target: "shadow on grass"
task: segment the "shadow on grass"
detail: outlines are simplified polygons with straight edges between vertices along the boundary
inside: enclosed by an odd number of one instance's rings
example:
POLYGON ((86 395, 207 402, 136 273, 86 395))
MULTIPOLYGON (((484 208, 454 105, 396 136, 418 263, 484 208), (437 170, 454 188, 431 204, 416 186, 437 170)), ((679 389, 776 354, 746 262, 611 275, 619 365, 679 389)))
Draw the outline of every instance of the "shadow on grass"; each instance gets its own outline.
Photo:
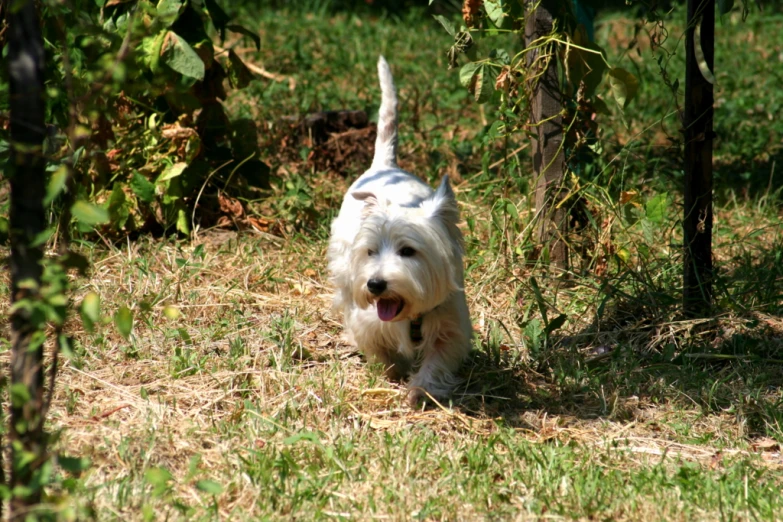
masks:
POLYGON ((715 201, 719 206, 732 198, 747 200, 757 200, 763 197, 773 197, 780 194, 781 187, 783 187, 783 151, 778 151, 762 160, 751 159, 747 160, 740 160, 729 163, 716 163, 714 170, 715 201))
POLYGON ((734 269, 717 278, 716 302, 726 306, 712 318, 686 321, 677 319, 679 297, 674 291, 665 296, 662 288, 639 286, 634 293, 614 292, 599 320, 575 335, 549 337, 549 346, 532 365, 514 361, 508 352, 495 353, 483 346, 484 351, 475 351, 463 372, 467 384, 457 394, 456 404, 466 415, 501 418, 511 427, 534 428, 543 415, 626 421, 652 418, 654 410, 662 405, 690 411, 700 410, 701 415, 732 412, 746 425, 745 434, 750 437, 767 436, 783 441, 783 255, 783 247, 778 244, 754 259, 748 256, 733 260, 734 269))

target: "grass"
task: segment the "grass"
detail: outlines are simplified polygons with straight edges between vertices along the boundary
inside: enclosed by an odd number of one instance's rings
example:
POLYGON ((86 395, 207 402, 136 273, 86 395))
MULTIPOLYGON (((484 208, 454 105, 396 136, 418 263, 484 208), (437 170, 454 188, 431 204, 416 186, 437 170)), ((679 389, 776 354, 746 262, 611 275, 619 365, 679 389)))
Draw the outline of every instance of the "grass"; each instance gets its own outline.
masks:
MULTIPOLYGON (((89 335, 73 320, 76 349, 61 370, 50 420, 58 451, 89 459, 91 467, 76 480, 59 481, 51 492, 63 519, 94 514, 99 520, 323 520, 327 519, 458 520, 594 519, 611 520, 780 520, 783 479, 783 342, 780 198, 773 166, 781 155, 782 124, 756 107, 777 115, 780 101, 771 63, 783 47, 783 19, 776 15, 722 24, 716 62, 732 72, 719 85, 717 164, 719 169, 715 253, 718 269, 716 318, 691 322, 678 317, 680 170, 665 135, 677 136, 677 124, 655 63, 641 42, 643 60, 621 52, 632 23, 616 14, 603 19, 597 34, 612 56, 643 79, 641 94, 622 120, 602 120, 607 150, 580 182, 598 223, 586 229, 585 256, 567 285, 544 268, 523 263, 530 218, 528 153, 521 138, 504 148, 485 139, 485 124, 494 114, 473 104, 445 64, 449 36, 419 11, 395 19, 322 9, 311 12, 265 9, 251 15, 262 36, 262 51, 242 50, 252 63, 280 76, 280 81, 260 81, 227 102, 234 115, 262 123, 265 158, 278 177, 269 198, 247 202, 252 212, 280 222, 278 236, 218 229, 200 231, 192 242, 143 238, 120 245, 79 244, 94 266, 91 278, 78 282, 77 303, 88 290, 99 293, 107 319, 122 305, 134 309, 134 334, 125 341, 110 324, 89 335), (406 407, 404 388, 388 380, 341 339, 340 319, 330 314, 324 256, 328 225, 346 185, 363 165, 347 166, 343 173, 315 171, 306 147, 284 156, 278 140, 285 130, 284 118, 337 107, 375 111, 379 100, 373 65, 380 51, 392 62, 401 95, 401 164, 432 182, 446 172, 456 179, 467 235, 467 294, 476 331, 475 346, 452 404, 420 412, 406 407), (545 325, 564 314, 564 325, 547 335, 545 325)), ((671 44, 682 29, 674 20, 669 25, 671 44)), ((672 77, 681 76, 677 57, 670 64, 672 77)))

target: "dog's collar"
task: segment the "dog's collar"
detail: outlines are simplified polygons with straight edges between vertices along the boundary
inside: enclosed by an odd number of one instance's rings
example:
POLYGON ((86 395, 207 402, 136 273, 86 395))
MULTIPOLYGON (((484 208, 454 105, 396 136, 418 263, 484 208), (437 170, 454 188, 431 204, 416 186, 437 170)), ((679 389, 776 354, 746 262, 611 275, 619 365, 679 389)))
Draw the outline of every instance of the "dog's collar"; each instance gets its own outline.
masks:
POLYGON ((420 343, 423 339, 422 329, 423 319, 423 315, 420 315, 415 318, 410 320, 410 338, 412 342, 416 344, 420 343))
POLYGON ((426 312, 425 312, 410 320, 410 338, 413 343, 416 344, 420 343, 423 339, 423 335, 422 328, 424 316, 430 313, 438 307, 436 307, 426 312))

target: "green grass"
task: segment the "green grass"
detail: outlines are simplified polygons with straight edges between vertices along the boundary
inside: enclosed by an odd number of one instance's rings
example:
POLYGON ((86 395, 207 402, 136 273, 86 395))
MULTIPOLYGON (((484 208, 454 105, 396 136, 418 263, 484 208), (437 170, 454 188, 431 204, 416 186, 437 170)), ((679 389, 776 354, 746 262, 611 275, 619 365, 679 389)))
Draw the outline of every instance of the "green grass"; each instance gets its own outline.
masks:
MULTIPOLYGON (((523 262, 533 246, 524 232, 532 217, 528 150, 511 154, 526 138, 515 137, 505 144, 485 140, 484 118, 492 122, 493 108, 476 106, 445 65, 450 36, 421 12, 382 17, 323 9, 313 11, 263 9, 246 15, 245 23, 259 27, 263 50, 240 50, 249 61, 285 78, 259 81, 227 102, 232 115, 259 122, 264 158, 278 178, 266 198, 248 202, 251 212, 280 222, 279 236, 219 230, 201 231, 193 242, 144 238, 113 248, 82 243, 94 267, 91 279, 78 281, 77 303, 88 290, 100 294, 107 319, 124 304, 134 310, 134 332, 127 342, 109 324, 90 335, 73 321, 76 349, 61 371, 51 417, 51 429, 61 431, 56 450, 90 459, 91 467, 75 480, 66 473, 51 491, 63 519, 95 514, 99 520, 326 520, 330 519, 455 520, 595 519, 602 520, 781 520, 783 417, 783 298, 779 182, 767 191, 772 166, 781 156, 782 122, 761 112, 780 113, 775 64, 783 44, 783 17, 758 16, 743 24, 729 18, 720 28, 716 55, 721 103, 716 114, 719 201, 716 211, 717 318, 688 322, 679 318, 681 171, 665 136, 679 137, 671 101, 648 49, 641 43, 643 59, 619 56, 628 26, 617 14, 605 17, 597 32, 611 59, 640 75, 643 88, 622 119, 601 119, 606 151, 578 182, 594 213, 583 251, 607 255, 604 273, 598 273, 597 254, 575 264, 572 280, 566 284, 544 268, 523 262), (348 165, 344 172, 320 172, 306 161, 309 149, 283 156, 279 140, 285 133, 285 117, 332 109, 378 110, 375 62, 380 52, 391 62, 401 97, 401 164, 432 182, 445 173, 465 181, 457 186, 467 233, 467 293, 476 330, 475 346, 452 404, 420 412, 407 408, 404 390, 342 341, 339 319, 330 314, 324 259, 328 225, 344 189, 362 165, 348 165), (547 336, 544 325, 563 313, 565 325, 547 336), (620 204, 621 192, 637 191, 630 203, 620 204), (165 307, 176 307, 180 317, 167 317, 165 307)), ((670 45, 680 36, 681 24, 671 21, 670 45)), ((680 57, 670 64, 672 77, 682 77, 680 57)))

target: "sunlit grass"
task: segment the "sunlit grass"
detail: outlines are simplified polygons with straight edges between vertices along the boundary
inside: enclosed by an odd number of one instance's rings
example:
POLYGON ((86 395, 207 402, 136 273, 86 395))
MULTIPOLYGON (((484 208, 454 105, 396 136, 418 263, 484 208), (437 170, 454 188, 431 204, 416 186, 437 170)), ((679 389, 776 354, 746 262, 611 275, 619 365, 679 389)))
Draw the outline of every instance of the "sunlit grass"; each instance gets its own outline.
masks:
MULTIPOLYGON (((71 504, 89 505, 99 520, 294 520, 355 519, 489 520, 562 519, 649 520, 780 519, 783 349, 781 229, 777 177, 769 184, 772 167, 780 156, 780 121, 762 117, 781 103, 771 66, 780 50, 780 17, 740 24, 728 19, 716 55, 730 75, 719 87, 726 100, 716 116, 724 141, 717 148, 720 199, 716 211, 717 317, 685 322, 678 314, 681 263, 679 151, 666 138, 679 136, 671 101, 646 48, 641 58, 621 57, 621 32, 633 30, 613 16, 597 29, 609 53, 643 79, 641 94, 622 119, 602 119, 607 151, 578 183, 591 212, 568 280, 525 261, 530 250, 529 153, 521 136, 505 144, 487 143, 483 134, 493 109, 476 107, 445 62, 450 37, 421 11, 395 18, 324 10, 259 10, 253 17, 262 37, 262 51, 238 49, 247 60, 280 77, 260 80, 226 103, 232 114, 258 121, 266 161, 277 177, 268 198, 249 203, 254 213, 282 223, 277 235, 219 229, 200 231, 192 241, 144 238, 118 246, 79 244, 94 265, 90 279, 79 281, 76 303, 90 290, 99 294, 107 318, 123 305, 134 311, 134 332, 127 342, 108 324, 91 335, 71 324, 76 349, 61 369, 50 426, 63 432, 57 448, 91 459, 92 465, 70 491, 71 504), (431 182, 445 174, 453 176, 465 220, 467 293, 476 332, 475 345, 452 403, 421 412, 407 408, 404 387, 389 381, 341 339, 340 319, 331 314, 324 255, 328 226, 343 191, 362 164, 340 172, 316 172, 306 160, 309 150, 282 159, 276 138, 284 122, 321 110, 360 109, 373 116, 379 101, 374 66, 380 52, 392 63, 401 98, 401 164, 431 182)), ((681 26, 670 24, 672 44, 681 26)))

